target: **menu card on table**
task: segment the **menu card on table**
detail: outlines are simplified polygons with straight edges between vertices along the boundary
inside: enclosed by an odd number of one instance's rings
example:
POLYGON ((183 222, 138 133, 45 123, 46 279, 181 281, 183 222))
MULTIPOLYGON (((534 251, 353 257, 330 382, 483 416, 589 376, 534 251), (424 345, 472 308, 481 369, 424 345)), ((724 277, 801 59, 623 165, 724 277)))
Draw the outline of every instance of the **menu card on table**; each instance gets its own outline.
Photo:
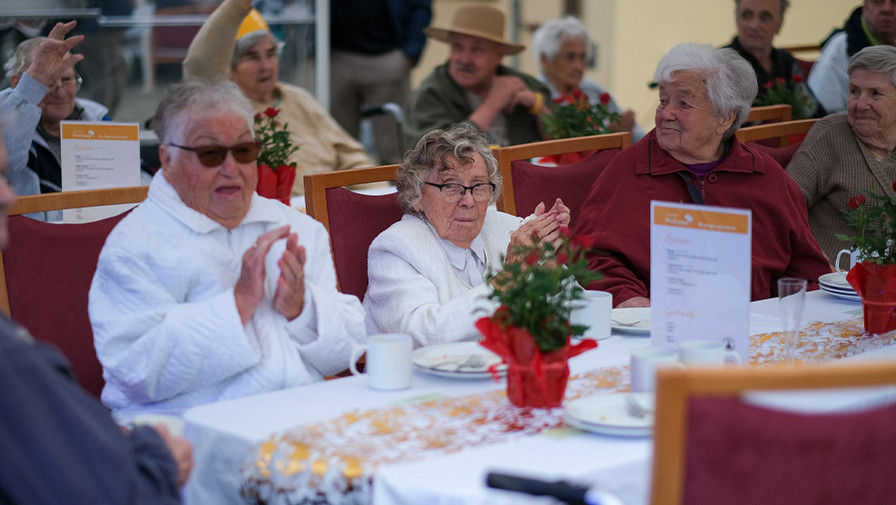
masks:
MULTIPOLYGON (((61 149, 62 191, 75 191, 140 185, 140 160, 139 127, 137 123, 62 121, 61 149)), ((134 206, 130 204, 81 209, 71 209, 63 212, 63 222, 83 222, 96 220, 118 214, 134 206)))
POLYGON ((751 276, 751 214, 750 210, 653 201, 651 205, 651 343, 656 346, 675 348, 682 342, 697 339, 720 340, 725 342, 728 349, 738 352, 745 361, 749 358, 749 315, 751 276))

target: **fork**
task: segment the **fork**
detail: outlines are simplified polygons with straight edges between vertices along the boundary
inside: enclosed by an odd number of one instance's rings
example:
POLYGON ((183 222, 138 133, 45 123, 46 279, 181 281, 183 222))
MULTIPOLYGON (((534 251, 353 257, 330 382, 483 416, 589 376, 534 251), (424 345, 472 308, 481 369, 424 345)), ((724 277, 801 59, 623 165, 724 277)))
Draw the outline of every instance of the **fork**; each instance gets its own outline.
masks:
POLYGON ((447 365, 454 365, 453 371, 458 371, 464 368, 481 368, 486 364, 486 360, 484 356, 480 354, 473 354, 463 361, 448 361, 436 364, 433 368, 438 369, 443 369, 447 365))
POLYGON ((648 414, 653 413, 653 409, 644 406, 630 394, 625 396, 624 403, 625 401, 625 410, 630 416, 638 418, 642 418, 648 414))

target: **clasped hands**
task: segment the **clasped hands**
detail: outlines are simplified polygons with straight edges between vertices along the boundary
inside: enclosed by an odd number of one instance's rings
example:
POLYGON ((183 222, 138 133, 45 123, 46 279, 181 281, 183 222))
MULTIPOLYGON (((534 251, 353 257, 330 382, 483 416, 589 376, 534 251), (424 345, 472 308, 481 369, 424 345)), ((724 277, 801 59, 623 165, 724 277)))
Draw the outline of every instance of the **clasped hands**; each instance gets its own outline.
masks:
POLYGON ((568 227, 570 220, 570 210, 558 197, 550 210, 546 211, 544 202, 538 204, 533 213, 511 236, 510 243, 507 248, 506 261, 512 263, 520 263, 525 258, 519 257, 519 249, 530 246, 537 241, 551 242, 555 247, 560 245, 562 239, 561 232, 561 227, 568 227))
POLYGON ((250 319, 265 296, 264 287, 266 273, 265 258, 274 242, 286 238, 286 249, 277 262, 280 272, 272 302, 273 308, 288 320, 292 320, 299 316, 303 310, 305 289, 304 278, 304 267, 306 259, 306 249, 298 244, 298 235, 290 232, 288 225, 270 231, 258 237, 254 245, 243 253, 240 276, 234 289, 237 308, 244 324, 250 319))

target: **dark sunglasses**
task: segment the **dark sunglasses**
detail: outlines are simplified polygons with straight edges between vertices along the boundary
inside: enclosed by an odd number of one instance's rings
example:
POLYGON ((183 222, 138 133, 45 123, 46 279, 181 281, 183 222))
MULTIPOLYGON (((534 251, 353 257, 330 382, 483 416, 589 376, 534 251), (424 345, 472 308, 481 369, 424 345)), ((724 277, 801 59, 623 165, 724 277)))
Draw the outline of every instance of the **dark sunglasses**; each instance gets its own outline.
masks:
POLYGON ((231 147, 227 147, 215 145, 210 145, 191 147, 169 143, 167 145, 194 152, 197 156, 199 161, 203 166, 211 168, 220 166, 224 161, 228 152, 231 152, 235 160, 240 163, 248 163, 256 160, 261 149, 261 142, 257 141, 250 141, 237 144, 231 147))

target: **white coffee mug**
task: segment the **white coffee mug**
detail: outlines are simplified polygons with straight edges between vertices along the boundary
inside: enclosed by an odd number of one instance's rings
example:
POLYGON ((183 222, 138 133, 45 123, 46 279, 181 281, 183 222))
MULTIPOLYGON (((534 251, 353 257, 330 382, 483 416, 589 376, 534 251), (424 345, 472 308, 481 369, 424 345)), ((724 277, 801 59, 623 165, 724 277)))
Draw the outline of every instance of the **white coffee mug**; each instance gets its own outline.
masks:
POLYGON ((855 265, 857 263, 861 261, 860 254, 860 250, 853 250, 843 249, 838 252, 835 262, 835 267, 838 272, 845 272, 851 270, 855 265), (847 269, 841 269, 840 265, 841 263, 841 257, 846 255, 849 261, 848 264, 849 265, 847 269))
POLYGON ((630 371, 632 392, 654 392, 656 387, 656 371, 661 368, 666 367, 682 367, 678 360, 678 353, 672 349, 660 347, 646 347, 631 351, 631 362, 630 371))
POLYGON ((397 390, 409 388, 411 384, 412 367, 411 356, 413 345, 411 337, 405 334, 393 333, 370 335, 366 344, 355 347, 351 355, 350 368, 351 372, 356 375, 367 375, 369 388, 381 390, 397 390), (365 373, 357 371, 356 363, 361 354, 366 351, 365 373))
POLYGON ((582 297, 574 302, 575 306, 570 315, 570 323, 589 327, 582 336, 589 338, 600 339, 609 338, 611 330, 612 295, 608 292, 592 290, 583 291, 582 297))
POLYGON ((687 365, 697 364, 718 365, 724 364, 728 361, 732 361, 738 364, 742 363, 741 356, 735 351, 725 349, 725 342, 714 340, 708 340, 697 339, 680 343, 680 358, 681 362, 687 365))

